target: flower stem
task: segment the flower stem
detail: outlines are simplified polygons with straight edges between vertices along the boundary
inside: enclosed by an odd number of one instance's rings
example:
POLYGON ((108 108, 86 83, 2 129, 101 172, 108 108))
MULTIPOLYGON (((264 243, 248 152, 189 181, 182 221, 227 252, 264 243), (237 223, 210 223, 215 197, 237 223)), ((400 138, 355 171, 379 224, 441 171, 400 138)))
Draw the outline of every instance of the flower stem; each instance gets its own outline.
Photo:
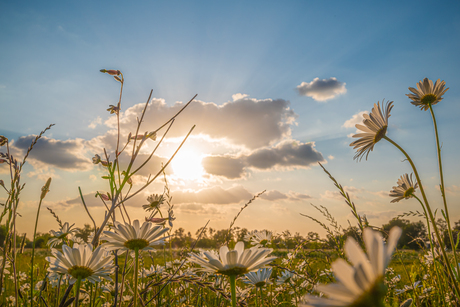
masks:
POLYGON ((81 277, 78 277, 77 282, 76 280, 75 295, 75 301, 74 306, 77 307, 79 306, 79 297, 81 282, 81 277))
POLYGON ((454 263, 458 263, 457 259, 455 246, 452 233, 450 221, 445 192, 445 191, 442 166, 441 151, 439 140, 437 125, 433 109, 431 104, 429 104, 430 111, 432 116, 435 134, 437 150, 438 163, 439 167, 440 179, 440 187, 445 213, 445 217, 447 224, 447 228, 451 245, 453 251, 454 259, 454 263))
POLYGON ((133 306, 136 307, 137 307, 138 285, 138 264, 139 252, 138 248, 135 248, 135 258, 134 277, 134 293, 133 306))
POLYGON ((43 198, 41 198, 38 206, 35 224, 33 237, 32 240, 32 246, 31 265, 31 273, 30 271, 31 276, 30 289, 31 307, 33 307, 33 303, 34 303, 33 299, 34 281, 33 275, 34 265, 35 242, 35 240, 37 229, 38 222, 40 210, 43 198))
POLYGON ((404 155, 410 164, 413 170, 417 180, 425 205, 427 211, 435 233, 437 239, 441 247, 442 254, 447 267, 447 270, 450 277, 457 297, 460 297, 460 292, 458 283, 455 283, 456 279, 452 270, 452 266, 450 265, 450 261, 445 250, 443 242, 441 239, 439 230, 436 224, 435 218, 430 207, 420 178, 417 170, 412 160, 408 154, 396 143, 388 137, 382 137, 388 141, 400 150, 404 155))
POLYGON ((236 275, 231 275, 229 276, 230 278, 231 295, 232 301, 232 307, 236 307, 236 275))

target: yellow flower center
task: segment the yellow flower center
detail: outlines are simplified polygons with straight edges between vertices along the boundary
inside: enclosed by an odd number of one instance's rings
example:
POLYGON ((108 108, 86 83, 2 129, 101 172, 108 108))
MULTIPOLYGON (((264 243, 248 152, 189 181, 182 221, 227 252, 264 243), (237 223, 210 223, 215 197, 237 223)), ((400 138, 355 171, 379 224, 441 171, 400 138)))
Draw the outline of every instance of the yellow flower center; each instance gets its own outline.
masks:
POLYGON ((259 282, 258 282, 254 285, 257 287, 262 287, 267 283, 265 281, 261 281, 259 282))
POLYGON ((414 189, 415 188, 411 187, 405 191, 404 194, 404 198, 406 198, 411 197, 414 192, 414 189))
POLYGON ((374 144, 380 141, 385 135, 387 130, 387 126, 382 127, 380 130, 378 130, 374 137, 374 144))
POLYGON ((124 245, 126 247, 129 249, 134 250, 136 249, 141 250, 148 246, 149 244, 149 242, 147 240, 143 239, 132 239, 125 242, 124 245))
POLYGON ((420 101, 421 101, 421 103, 425 104, 429 104, 433 103, 437 100, 437 96, 433 94, 429 93, 431 94, 427 94, 422 97, 420 101))
POLYGON ((218 271, 218 273, 229 276, 237 276, 242 275, 248 273, 248 269, 245 267, 235 267, 225 270, 218 271))
POLYGON ((74 265, 76 266, 72 266, 68 271, 68 274, 77 279, 79 278, 82 280, 94 274, 93 270, 85 266, 80 266, 74 265))

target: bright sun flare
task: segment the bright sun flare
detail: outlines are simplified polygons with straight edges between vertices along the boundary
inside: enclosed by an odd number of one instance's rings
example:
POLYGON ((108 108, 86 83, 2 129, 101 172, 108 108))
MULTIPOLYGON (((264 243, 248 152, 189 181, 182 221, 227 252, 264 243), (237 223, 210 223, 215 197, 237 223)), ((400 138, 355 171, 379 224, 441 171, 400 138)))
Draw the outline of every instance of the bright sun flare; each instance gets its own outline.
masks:
POLYGON ((202 156, 196 152, 192 150, 184 150, 179 152, 173 159, 171 163, 174 175, 181 179, 188 180, 196 180, 201 178, 204 172, 203 168, 201 164, 202 160, 202 156))

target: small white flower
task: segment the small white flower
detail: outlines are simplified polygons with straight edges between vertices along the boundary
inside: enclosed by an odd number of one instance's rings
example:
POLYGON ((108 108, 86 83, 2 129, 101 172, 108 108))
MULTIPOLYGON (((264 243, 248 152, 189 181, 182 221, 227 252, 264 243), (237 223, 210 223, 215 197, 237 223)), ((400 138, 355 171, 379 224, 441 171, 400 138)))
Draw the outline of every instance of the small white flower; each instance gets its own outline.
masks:
MULTIPOLYGON (((357 129, 361 130, 361 132, 352 136, 355 138, 360 138, 349 145, 354 147, 354 149, 358 149, 353 159, 362 159, 365 154, 366 158, 366 161, 369 154, 373 149, 375 144, 381 140, 386 134, 387 129, 388 125, 388 119, 390 116, 390 112, 393 106, 393 100, 392 102, 387 103, 383 112, 380 106, 380 103, 375 104, 370 114, 363 114, 364 119, 363 124, 365 125, 357 124, 355 125, 357 129)), ((383 107, 383 101, 382 104, 383 107)))
POLYGON ((87 279, 92 283, 101 281, 100 277, 111 280, 110 275, 112 274, 114 267, 111 263, 113 260, 113 256, 106 256, 106 252, 102 246, 100 246, 93 251, 91 244, 80 245, 76 243, 73 248, 70 247, 64 244, 62 248, 63 254, 55 249, 52 249, 51 252, 54 257, 46 257, 46 259, 50 264, 48 271, 52 273, 65 274, 70 276, 70 284, 73 284, 79 277, 82 281, 87 279))
POLYGON ((109 250, 119 250, 123 251, 130 250, 154 250, 153 246, 164 244, 165 238, 161 236, 170 229, 168 228, 164 228, 160 225, 154 226, 148 222, 144 222, 141 227, 139 220, 134 220, 132 226, 128 223, 123 224, 119 222, 115 221, 113 231, 104 231, 104 234, 101 239, 109 242, 103 244, 109 250))
POLYGON ((449 88, 445 88, 445 81, 441 81, 439 79, 433 84, 432 80, 427 79, 429 78, 424 78, 424 80, 417 83, 417 89, 410 87, 408 88, 413 94, 405 94, 412 100, 411 103, 416 106, 419 106, 421 110, 428 110, 430 104, 435 105, 443 99, 442 96, 449 88))
POLYGON ((391 201, 391 203, 398 202, 403 199, 408 199, 414 196, 415 190, 418 186, 417 182, 414 183, 412 179, 412 173, 410 176, 406 173, 400 177, 397 182, 398 186, 393 186, 393 189, 388 196, 396 198, 391 201))
POLYGON ((189 254, 189 261, 197 264, 201 266, 200 270, 207 272, 229 275, 241 275, 258 269, 263 267, 277 258, 275 257, 268 257, 266 256, 272 252, 272 249, 254 247, 244 250, 244 242, 237 242, 233 250, 229 250, 227 246, 222 246, 220 249, 220 260, 215 253, 205 251, 203 253, 205 257, 198 254, 192 253, 189 254))
POLYGON ((65 222, 59 231, 55 231, 51 230, 50 233, 53 237, 48 240, 47 244, 52 248, 55 246, 60 244, 63 240, 67 238, 67 236, 77 231, 76 229, 72 229, 72 228, 75 224, 70 225, 70 227, 68 222, 65 222))
POLYGON ((250 272, 246 274, 245 273, 246 280, 242 280, 246 283, 252 285, 256 287, 261 287, 268 283, 272 272, 272 268, 263 268, 261 269, 260 269, 256 272, 250 272))
POLYGON ((294 275, 294 273, 293 273, 288 270, 284 270, 281 275, 282 276, 278 276, 277 281, 276 280, 277 285, 280 285, 290 281, 293 277, 294 275))

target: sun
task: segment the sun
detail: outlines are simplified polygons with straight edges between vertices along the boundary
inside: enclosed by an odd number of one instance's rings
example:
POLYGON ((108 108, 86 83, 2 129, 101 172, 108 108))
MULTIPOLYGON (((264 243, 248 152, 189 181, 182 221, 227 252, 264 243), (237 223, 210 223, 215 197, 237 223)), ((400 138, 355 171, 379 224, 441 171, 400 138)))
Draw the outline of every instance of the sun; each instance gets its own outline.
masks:
POLYGON ((204 172, 201 162, 202 162, 202 156, 195 151, 190 149, 185 150, 180 150, 177 154, 172 160, 171 165, 173 170, 173 174, 179 178, 185 180, 197 180, 201 178, 204 172))

